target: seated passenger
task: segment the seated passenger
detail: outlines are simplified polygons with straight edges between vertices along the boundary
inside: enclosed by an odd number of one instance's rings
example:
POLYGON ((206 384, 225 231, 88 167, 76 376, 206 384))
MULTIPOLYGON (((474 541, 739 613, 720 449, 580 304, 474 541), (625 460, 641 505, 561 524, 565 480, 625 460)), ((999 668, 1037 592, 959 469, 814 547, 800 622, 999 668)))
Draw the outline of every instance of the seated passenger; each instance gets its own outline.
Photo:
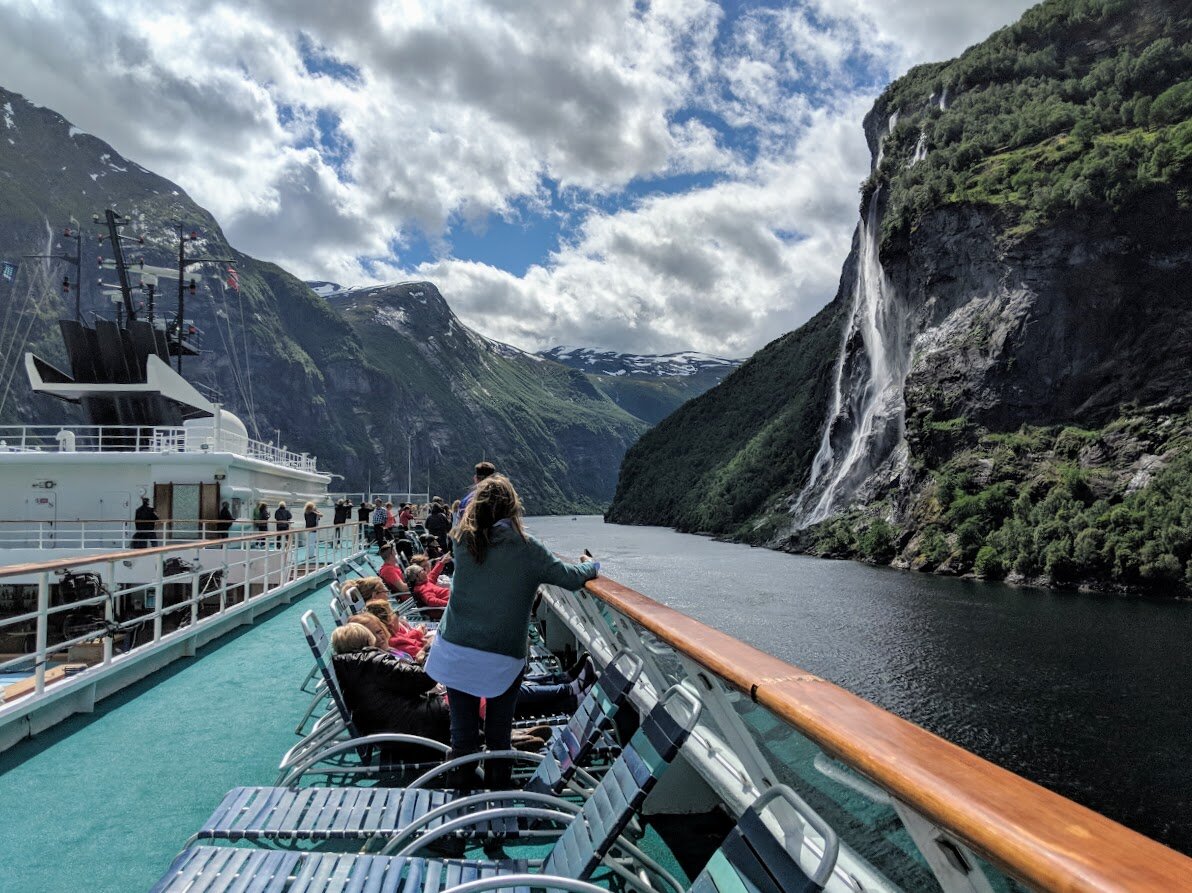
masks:
POLYGON ((420 662, 425 659, 425 652, 432 638, 422 625, 415 626, 408 623, 395 614, 385 598, 371 600, 366 603, 366 610, 380 621, 389 632, 385 640, 389 648, 403 653, 420 662))
POLYGON ((397 552, 393 544, 386 544, 380 548, 379 553, 384 562, 378 571, 378 575, 385 583, 389 592, 395 594, 408 595, 409 590, 404 578, 402 570, 397 560, 397 552))
POLYGON ((428 571, 421 564, 413 564, 406 570, 406 579, 412 593, 421 606, 439 608, 446 607, 450 596, 450 589, 439 584, 439 575, 443 568, 445 561, 441 560, 428 571))
POLYGON ((359 623, 349 623, 334 630, 331 639, 334 671, 341 687, 346 705, 359 732, 365 735, 386 732, 419 735, 441 742, 448 741, 449 714, 443 698, 435 691, 436 684, 417 663, 403 660, 377 647, 373 633, 359 623))

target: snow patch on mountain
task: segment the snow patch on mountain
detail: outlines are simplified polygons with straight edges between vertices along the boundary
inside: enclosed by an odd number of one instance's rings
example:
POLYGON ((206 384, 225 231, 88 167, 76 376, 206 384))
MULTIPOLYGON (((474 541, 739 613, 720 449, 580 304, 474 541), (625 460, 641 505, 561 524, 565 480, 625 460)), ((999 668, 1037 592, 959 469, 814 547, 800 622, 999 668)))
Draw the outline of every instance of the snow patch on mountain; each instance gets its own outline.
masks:
POLYGON ((3 112, 3 119, 7 129, 15 129, 15 125, 13 117, 14 111, 11 102, 6 102, 2 108, 3 112))
POLYGON ((647 377, 683 377, 695 375, 710 369, 729 369, 741 365, 742 360, 724 358, 694 351, 685 351, 662 355, 644 355, 622 354, 615 351, 564 345, 539 352, 540 357, 552 360, 583 371, 607 375, 625 375, 647 377))

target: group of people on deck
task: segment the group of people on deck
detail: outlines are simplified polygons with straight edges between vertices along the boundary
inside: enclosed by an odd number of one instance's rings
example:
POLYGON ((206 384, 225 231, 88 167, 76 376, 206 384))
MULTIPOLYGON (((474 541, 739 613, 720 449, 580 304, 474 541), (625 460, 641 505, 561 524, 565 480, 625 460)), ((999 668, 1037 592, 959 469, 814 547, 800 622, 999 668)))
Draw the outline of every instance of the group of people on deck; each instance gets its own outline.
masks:
MULTIPOLYGON (((377 576, 352 581, 366 600, 367 614, 354 615, 331 636, 335 671, 360 733, 402 732, 450 741, 453 756, 509 749, 514 742, 512 725, 520 707, 536 715, 552 711, 571 711, 595 677, 590 662, 582 661, 565 674, 527 678, 527 631, 537 587, 547 583, 575 590, 597 575, 600 564, 589 559, 574 564, 563 562, 523 529, 521 500, 511 482, 487 461, 475 467, 474 486, 454 507, 433 500, 426 519, 425 551, 412 554, 404 573, 396 556, 408 530, 399 515, 388 525, 390 506, 378 506, 369 517, 383 562, 377 576), (405 622, 393 612, 389 599, 413 597, 422 607, 443 609, 437 632, 405 622)), ((485 786, 507 788, 512 767, 506 760, 485 763, 485 786)), ((454 779, 457 786, 469 785, 467 771, 454 779)), ((550 731, 535 730, 540 741, 550 731)))

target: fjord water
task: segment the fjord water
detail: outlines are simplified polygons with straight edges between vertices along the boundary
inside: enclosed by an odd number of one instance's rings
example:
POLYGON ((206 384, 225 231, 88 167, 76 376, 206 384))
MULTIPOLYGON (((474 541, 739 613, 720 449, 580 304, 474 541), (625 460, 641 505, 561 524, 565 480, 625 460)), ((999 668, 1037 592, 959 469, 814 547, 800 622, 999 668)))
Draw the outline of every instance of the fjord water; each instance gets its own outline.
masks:
POLYGON ((757 549, 656 528, 605 524, 600 517, 530 518, 529 529, 559 553, 572 556, 587 548, 602 561, 602 572, 640 592, 839 685, 986 758, 1181 851, 1192 854, 1192 774, 1187 751, 1192 738, 1192 603, 1027 589, 949 579, 757 549))

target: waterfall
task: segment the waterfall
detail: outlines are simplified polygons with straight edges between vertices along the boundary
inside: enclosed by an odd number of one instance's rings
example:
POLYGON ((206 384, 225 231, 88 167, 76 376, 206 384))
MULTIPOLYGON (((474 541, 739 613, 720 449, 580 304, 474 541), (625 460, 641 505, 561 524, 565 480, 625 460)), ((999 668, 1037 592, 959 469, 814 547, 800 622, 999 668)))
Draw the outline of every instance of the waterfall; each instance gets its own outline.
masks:
POLYGON ((903 388, 909 364, 906 311, 896 300, 880 262, 879 188, 870 199, 868 209, 859 226, 859 250, 851 310, 835 369, 833 393, 819 448, 813 460, 808 482, 793 502, 791 510, 799 529, 823 520, 844 504, 901 443, 904 433, 904 404, 903 388))
POLYGON ((912 167, 919 162, 925 160, 927 156, 927 135, 925 130, 921 130, 914 152, 913 156, 908 163, 908 167, 912 167))
POLYGON ((940 111, 946 111, 947 108, 948 92, 946 85, 942 90, 942 92, 939 101, 939 107, 940 111))
POLYGON ((897 124, 899 117, 899 110, 895 110, 888 118, 886 133, 879 138, 878 153, 873 169, 876 170, 880 167, 884 159, 884 144, 887 137, 892 134, 897 124))

